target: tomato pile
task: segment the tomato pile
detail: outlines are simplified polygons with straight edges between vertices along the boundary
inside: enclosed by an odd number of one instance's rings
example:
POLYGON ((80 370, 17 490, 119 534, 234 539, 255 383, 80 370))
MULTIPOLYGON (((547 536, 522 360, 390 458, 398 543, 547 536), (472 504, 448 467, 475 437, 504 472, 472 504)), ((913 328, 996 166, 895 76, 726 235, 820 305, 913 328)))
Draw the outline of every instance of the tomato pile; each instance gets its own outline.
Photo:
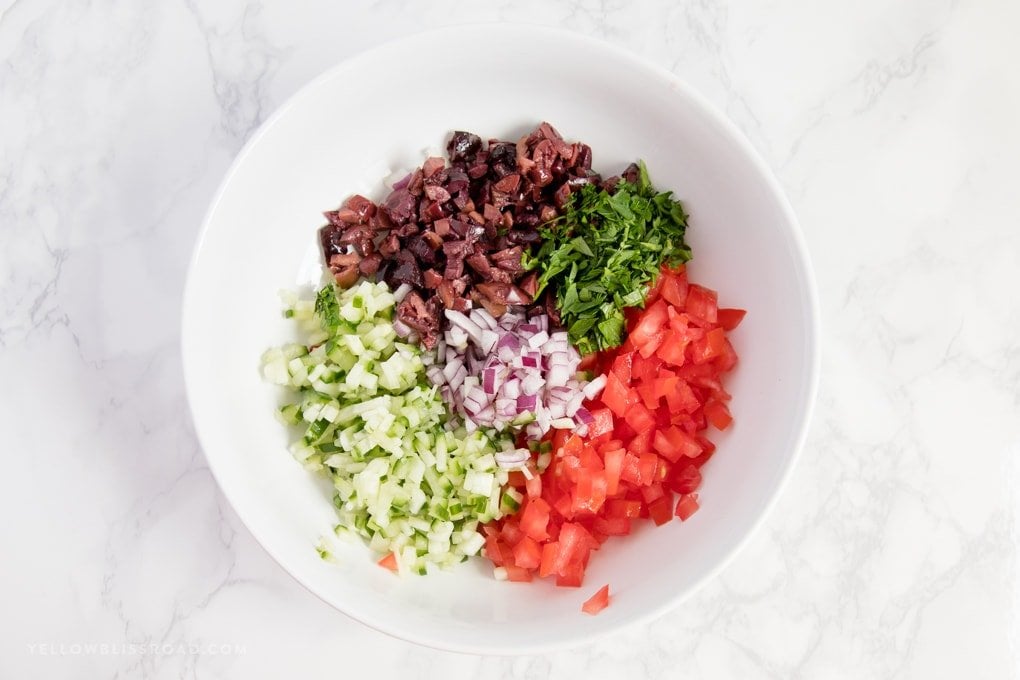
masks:
POLYGON ((554 577, 558 586, 580 587, 591 553, 611 536, 629 535, 634 520, 649 519, 659 526, 677 517, 685 521, 699 509, 697 491, 702 481, 701 469, 716 449, 705 435, 708 425, 724 430, 732 421, 728 406, 730 398, 720 379, 737 364, 737 356, 726 334, 742 321, 744 310, 718 308, 716 292, 688 282, 685 268, 663 271, 647 298, 645 308, 629 310, 627 342, 616 349, 587 357, 583 368, 608 378, 600 397, 585 404, 594 418, 584 438, 560 429, 546 436, 553 456, 545 471, 512 472, 509 484, 520 490, 525 498, 518 512, 485 526, 485 555, 513 581, 530 581, 535 577, 554 577))

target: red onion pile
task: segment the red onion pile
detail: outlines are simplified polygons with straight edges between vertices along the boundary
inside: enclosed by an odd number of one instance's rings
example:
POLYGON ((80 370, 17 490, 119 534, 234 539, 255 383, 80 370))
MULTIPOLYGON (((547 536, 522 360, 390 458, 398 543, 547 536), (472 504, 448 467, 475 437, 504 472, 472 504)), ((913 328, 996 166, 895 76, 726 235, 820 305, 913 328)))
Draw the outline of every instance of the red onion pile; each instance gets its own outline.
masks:
POLYGON ((600 393, 605 382, 602 378, 589 382, 579 378, 577 372, 581 357, 570 344, 565 331, 550 331, 549 318, 544 313, 527 318, 523 313, 507 312, 497 320, 483 308, 474 308, 465 313, 447 309, 445 313, 449 326, 437 348, 437 362, 430 366, 427 373, 432 383, 441 387, 442 396, 463 419, 468 430, 480 428, 501 430, 524 428, 529 438, 538 439, 551 428, 572 429, 583 435, 593 417, 581 404, 600 393))

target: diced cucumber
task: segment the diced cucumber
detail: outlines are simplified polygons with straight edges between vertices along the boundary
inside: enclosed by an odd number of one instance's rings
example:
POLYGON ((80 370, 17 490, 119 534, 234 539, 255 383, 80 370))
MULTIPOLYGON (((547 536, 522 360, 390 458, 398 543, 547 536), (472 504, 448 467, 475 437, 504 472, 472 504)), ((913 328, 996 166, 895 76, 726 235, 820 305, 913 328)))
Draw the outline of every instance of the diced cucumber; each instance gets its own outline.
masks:
POLYGON ((395 298, 384 283, 362 282, 347 290, 339 290, 329 282, 313 302, 285 295, 285 308, 292 311, 303 342, 268 350, 262 358, 265 380, 291 388, 296 398, 279 409, 278 418, 289 425, 305 424, 303 438, 290 447, 294 456, 311 470, 327 475, 333 483, 338 520, 337 533, 360 534, 377 553, 395 553, 400 573, 426 573, 433 567, 450 567, 479 552, 485 543, 479 525, 517 508, 524 498, 516 490, 502 491, 508 475, 496 465, 494 453, 514 446, 507 435, 455 426, 435 386, 427 379, 420 349, 397 338, 392 324, 395 298))

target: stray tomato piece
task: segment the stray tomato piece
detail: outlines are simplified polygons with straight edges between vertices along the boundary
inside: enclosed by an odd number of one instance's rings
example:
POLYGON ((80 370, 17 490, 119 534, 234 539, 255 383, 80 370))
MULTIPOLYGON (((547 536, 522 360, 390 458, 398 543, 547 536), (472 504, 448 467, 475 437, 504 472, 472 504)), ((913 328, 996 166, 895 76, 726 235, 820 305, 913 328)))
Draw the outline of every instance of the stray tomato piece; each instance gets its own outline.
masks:
POLYGON ((737 327, 746 315, 746 310, 738 309, 718 309, 717 315, 720 326, 727 331, 732 331, 737 327))
POLYGON ((601 588, 590 598, 582 604, 582 612, 592 615, 596 615, 608 606, 610 602, 609 588, 608 584, 601 588))
POLYGON ((398 571, 398 566, 395 554, 391 552, 389 552, 376 563, 380 566, 394 572, 398 571))
POLYGON ((689 518, 699 509, 698 498, 698 493, 685 494, 681 496, 677 503, 675 513, 683 522, 689 518))

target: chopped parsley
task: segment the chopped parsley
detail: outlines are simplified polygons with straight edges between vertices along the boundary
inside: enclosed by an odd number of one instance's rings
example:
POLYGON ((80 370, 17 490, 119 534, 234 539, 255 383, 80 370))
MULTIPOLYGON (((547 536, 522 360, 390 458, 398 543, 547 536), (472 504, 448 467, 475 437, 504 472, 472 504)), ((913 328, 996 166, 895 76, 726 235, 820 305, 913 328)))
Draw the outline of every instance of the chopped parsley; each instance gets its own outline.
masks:
POLYGON ((649 286, 655 282, 662 266, 674 267, 691 259, 691 251, 684 241, 688 218, 681 204, 672 198, 672 192, 657 192, 650 182, 645 164, 641 161, 637 183, 620 182, 612 194, 590 183, 572 195, 573 202, 564 214, 544 224, 541 229, 542 247, 525 263, 539 271, 539 291, 551 286, 555 293, 562 323, 567 330, 571 341, 582 354, 614 347, 622 343, 625 324, 623 308, 643 306, 649 286))

